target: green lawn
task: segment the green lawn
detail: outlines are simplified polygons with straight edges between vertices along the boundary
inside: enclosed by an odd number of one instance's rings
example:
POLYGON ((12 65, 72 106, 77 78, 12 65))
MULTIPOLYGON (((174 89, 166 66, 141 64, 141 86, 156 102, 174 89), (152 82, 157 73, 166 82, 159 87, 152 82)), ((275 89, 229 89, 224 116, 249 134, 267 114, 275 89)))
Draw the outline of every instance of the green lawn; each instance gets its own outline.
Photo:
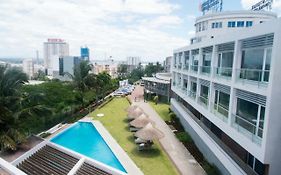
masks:
POLYGON ((130 157, 143 172, 146 175, 173 175, 178 174, 176 169, 166 154, 162 149, 158 143, 155 143, 152 150, 148 151, 141 152, 137 150, 137 147, 133 139, 133 135, 128 129, 128 124, 126 120, 126 114, 125 110, 129 105, 128 101, 124 98, 115 98, 110 102, 100 109, 95 110, 91 115, 94 120, 98 120, 102 123, 115 139, 119 144, 127 153, 130 157), (100 118, 95 115, 99 113, 104 113, 105 116, 100 118))
POLYGON ((167 104, 162 103, 158 103, 157 106, 154 102, 150 101, 148 102, 160 116, 164 121, 170 121, 169 110, 169 105, 167 104))

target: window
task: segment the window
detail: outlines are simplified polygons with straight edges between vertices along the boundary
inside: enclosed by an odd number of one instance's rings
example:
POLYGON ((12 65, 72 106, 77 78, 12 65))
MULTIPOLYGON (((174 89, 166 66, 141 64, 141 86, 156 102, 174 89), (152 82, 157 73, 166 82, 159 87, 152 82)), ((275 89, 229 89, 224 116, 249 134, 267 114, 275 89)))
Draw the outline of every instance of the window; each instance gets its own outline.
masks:
POLYGON ((235 27, 236 26, 236 22, 234 21, 229 21, 228 23, 228 27, 231 28, 235 27))
POLYGON ((237 27, 244 27, 244 21, 238 21, 237 23, 237 27))
POLYGON ((215 93, 215 104, 214 106, 215 110, 227 118, 228 118, 229 106, 230 95, 225 93, 218 90, 216 90, 215 93))
POLYGON ((246 21, 246 27, 251 27, 253 25, 253 21, 246 21))
POLYGON ((213 23, 212 24, 212 28, 222 28, 222 22, 215 22, 213 23))
POLYGON ((244 70, 241 73, 240 77, 244 79, 248 79, 250 80, 268 82, 270 70, 271 56, 272 49, 270 48, 265 49, 263 48, 256 48, 252 49, 242 50, 242 61, 241 68, 244 70))
POLYGON ((206 105, 208 105, 208 99, 209 91, 209 87, 202 85, 201 84, 200 97, 200 101, 206 105))

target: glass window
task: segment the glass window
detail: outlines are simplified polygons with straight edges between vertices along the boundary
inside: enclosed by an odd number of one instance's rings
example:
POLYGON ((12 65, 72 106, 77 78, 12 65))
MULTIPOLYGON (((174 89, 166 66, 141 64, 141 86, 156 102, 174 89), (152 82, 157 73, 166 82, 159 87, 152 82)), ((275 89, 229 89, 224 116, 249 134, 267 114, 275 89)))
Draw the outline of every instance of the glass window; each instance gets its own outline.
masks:
POLYGON ((219 22, 219 28, 222 28, 222 22, 219 22))
POLYGON ((196 93, 197 89, 197 83, 195 82, 191 82, 191 92, 192 92, 196 93))
POLYGON ((253 25, 253 21, 246 21, 246 27, 251 27, 253 25))
POLYGON ((247 50, 243 50, 242 53, 242 63, 241 68, 250 69, 262 69, 263 65, 264 49, 249 49, 247 50))
POLYGON ((209 87, 202 85, 201 84, 201 88, 200 95, 205 98, 208 99, 209 87))
POLYGON ((244 21, 238 21, 237 23, 237 27, 244 27, 244 21))
POLYGON ((236 22, 234 21, 229 21, 228 23, 228 27, 231 28, 235 27, 236 26, 236 22))
POLYGON ((215 23, 212 23, 212 28, 215 28, 215 23))
POLYGON ((263 81, 268 82, 269 80, 270 68, 271 62, 272 52, 272 48, 269 48, 267 49, 266 50, 265 64, 264 69, 263 79, 262 79, 263 81))

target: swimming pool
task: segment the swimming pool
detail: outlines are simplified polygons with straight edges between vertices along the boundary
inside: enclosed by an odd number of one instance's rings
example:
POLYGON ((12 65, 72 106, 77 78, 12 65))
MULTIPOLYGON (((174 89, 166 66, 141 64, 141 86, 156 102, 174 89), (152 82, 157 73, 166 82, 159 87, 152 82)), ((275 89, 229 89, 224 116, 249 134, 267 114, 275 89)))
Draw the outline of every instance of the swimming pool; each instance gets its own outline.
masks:
POLYGON ((91 122, 78 122, 71 126, 71 127, 55 137, 51 139, 51 142, 55 143, 64 147, 70 149, 88 157, 103 163, 126 173, 127 173, 125 169, 111 150, 95 127, 91 122))

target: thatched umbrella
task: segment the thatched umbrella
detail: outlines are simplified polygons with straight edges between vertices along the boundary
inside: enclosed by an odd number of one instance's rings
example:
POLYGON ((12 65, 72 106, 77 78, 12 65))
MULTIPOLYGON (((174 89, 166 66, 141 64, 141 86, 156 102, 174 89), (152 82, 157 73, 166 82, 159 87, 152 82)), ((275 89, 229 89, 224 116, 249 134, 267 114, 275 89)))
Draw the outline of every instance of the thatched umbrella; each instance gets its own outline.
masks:
POLYGON ((164 137, 164 135, 161 131, 154 127, 153 127, 151 123, 148 123, 146 126, 135 133, 135 136, 142 139, 143 140, 148 140, 146 141, 151 140, 160 139, 164 137))
POLYGON ((138 117, 142 114, 144 114, 141 108, 137 107, 135 110, 129 113, 128 114, 128 119, 130 120, 134 119, 138 117))
POLYGON ((131 112, 135 110, 138 106, 134 105, 129 106, 126 110, 125 108, 125 111, 130 113, 131 112))
POLYGON ((132 121, 130 122, 130 126, 131 125, 137 128, 142 128, 144 127, 149 123, 155 124, 154 123, 151 119, 149 119, 147 115, 143 114, 141 114, 141 115, 132 121))

